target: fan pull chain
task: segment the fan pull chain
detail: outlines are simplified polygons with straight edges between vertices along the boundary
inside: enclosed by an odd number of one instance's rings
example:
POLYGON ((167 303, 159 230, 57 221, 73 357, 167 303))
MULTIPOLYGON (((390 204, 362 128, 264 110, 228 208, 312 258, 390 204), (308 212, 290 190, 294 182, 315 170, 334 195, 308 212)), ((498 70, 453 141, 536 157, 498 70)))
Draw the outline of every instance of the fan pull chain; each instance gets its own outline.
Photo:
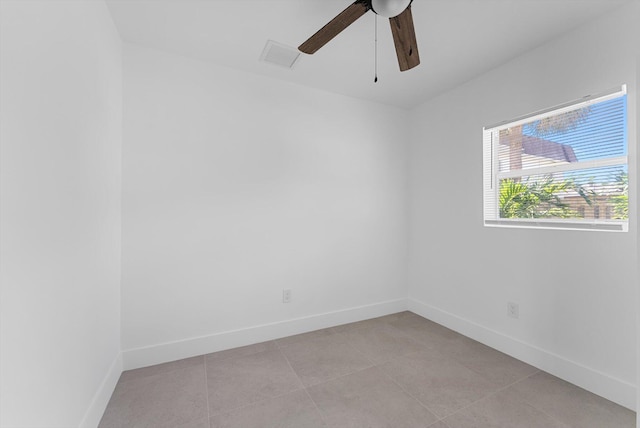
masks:
POLYGON ((374 69, 375 73, 374 82, 375 84, 378 80, 377 71, 377 58, 378 48, 377 37, 378 33, 377 24, 378 17, 377 19, 377 14, 374 14, 375 18, 375 55, 374 53, 375 63, 374 69))

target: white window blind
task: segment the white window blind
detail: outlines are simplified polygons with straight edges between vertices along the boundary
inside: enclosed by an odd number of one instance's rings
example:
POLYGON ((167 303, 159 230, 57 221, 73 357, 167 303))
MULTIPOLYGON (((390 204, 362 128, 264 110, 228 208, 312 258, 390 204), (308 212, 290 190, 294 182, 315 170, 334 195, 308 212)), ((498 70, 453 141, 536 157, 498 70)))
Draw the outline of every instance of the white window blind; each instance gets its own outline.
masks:
POLYGON ((489 127, 483 128, 483 158, 484 222, 486 226, 553 228, 619 231, 628 231, 628 182, 626 85, 621 88, 489 127))

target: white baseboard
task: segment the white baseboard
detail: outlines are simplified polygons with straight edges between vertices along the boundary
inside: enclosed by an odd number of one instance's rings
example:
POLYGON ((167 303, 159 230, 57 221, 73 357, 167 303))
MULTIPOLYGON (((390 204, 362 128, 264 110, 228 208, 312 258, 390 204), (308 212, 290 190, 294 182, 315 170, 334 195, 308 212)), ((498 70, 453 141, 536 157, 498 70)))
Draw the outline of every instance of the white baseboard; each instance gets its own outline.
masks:
POLYGON ((122 354, 118 353, 102 382, 95 394, 89 407, 85 414, 83 419, 78 428, 97 428, 123 370, 123 365, 122 354))
POLYGON ((272 323, 182 340, 126 350, 123 351, 123 364, 124 370, 128 370, 172 361, 266 341, 343 324, 386 315, 407 310, 407 300, 403 298, 395 300, 357 307, 272 323))
POLYGON ((414 299, 408 298, 408 309, 413 312, 520 360, 560 378, 632 410, 636 410, 636 386, 550 352, 508 336, 448 312, 414 299))

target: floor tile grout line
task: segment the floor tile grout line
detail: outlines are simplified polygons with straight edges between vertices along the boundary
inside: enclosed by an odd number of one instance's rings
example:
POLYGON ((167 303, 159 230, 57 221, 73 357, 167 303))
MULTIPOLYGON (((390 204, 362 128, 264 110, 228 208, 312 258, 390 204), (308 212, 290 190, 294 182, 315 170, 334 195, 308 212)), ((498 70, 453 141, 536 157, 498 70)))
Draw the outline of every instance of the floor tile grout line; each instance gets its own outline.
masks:
MULTIPOLYGON (((451 358, 462 364, 458 359, 451 355, 447 355, 446 353, 439 349, 434 347, 429 341, 422 338, 418 338, 414 337, 410 334, 404 331, 399 327, 394 326, 390 325, 393 329, 398 331, 401 335, 412 340, 421 346, 425 347, 428 351, 433 351, 446 358, 451 358)), ((463 337, 467 337, 455 331, 453 332, 463 337)), ((457 341, 460 339, 457 337, 451 340, 457 341)), ((410 353, 423 352, 421 351, 416 351, 410 353)), ((421 323, 416 322, 416 326, 421 323)), ((409 353, 405 355, 409 355, 409 353)))
MULTIPOLYGON (((528 379, 540 373, 547 373, 542 370, 538 369, 537 371, 516 381, 485 397, 465 407, 465 408, 470 406, 484 399, 494 395, 528 379)), ((545 410, 538 407, 524 398, 520 400, 525 404, 529 406, 550 418, 552 420, 567 428, 571 427, 565 423, 552 415, 546 412, 545 410)), ((452 414, 458 413, 461 409, 452 414)))
POLYGON ((248 407, 279 398, 302 391, 306 388, 301 387, 281 394, 279 394, 269 397, 262 398, 252 402, 246 403, 240 406, 222 410, 218 412, 211 415, 211 417, 225 414, 229 414, 237 412, 248 407))
MULTIPOLYGON (((442 420, 461 412, 470 407, 478 403, 488 399, 513 386, 531 377, 540 372, 538 369, 536 372, 519 379, 488 394, 476 400, 469 404, 458 409, 441 419, 442 420)), ((526 404, 531 405, 527 402, 525 401, 526 404)), ((531 406, 538 410, 535 406, 531 406)))
MULTIPOLYGON (((426 350, 431 349, 427 344, 414 338, 403 332, 400 329, 393 326, 388 322, 381 322, 381 324, 387 327, 391 327, 391 329, 398 332, 400 336, 410 340, 421 347, 426 349, 421 349, 417 351, 409 351, 409 352, 393 356, 377 363, 368 357, 354 345, 352 345, 347 339, 347 344, 364 356, 369 361, 376 367, 396 358, 416 353, 423 352, 426 350)), ((375 326, 365 327, 353 330, 352 331, 362 330, 364 328, 368 328, 372 329, 381 327, 379 325, 373 325, 375 326)), ((347 332, 343 332, 341 333, 336 333, 338 334, 349 333, 347 332)))
MULTIPOLYGON (((348 376, 352 375, 365 370, 373 368, 377 368, 391 360, 409 355, 416 354, 424 351, 413 351, 406 354, 399 355, 379 363, 375 363, 357 348, 347 341, 347 345, 357 352, 372 365, 359 369, 306 386, 282 350, 290 345, 280 347, 276 341, 277 349, 284 358, 288 365, 300 382, 302 388, 275 396, 252 402, 236 408, 221 412, 219 413, 226 413, 235 412, 245 407, 261 402, 277 398, 302 390, 306 393, 313 402, 315 407, 319 411, 324 423, 326 424, 324 417, 313 399, 308 392, 308 388, 313 387, 348 376)), ((435 416, 437 419, 434 424, 462 411, 480 402, 498 394, 502 391, 540 372, 540 369, 536 369, 536 371, 496 390, 449 414, 441 418, 434 413, 429 407, 410 393, 401 385, 397 381, 381 370, 380 371, 410 397, 435 416)), ((556 422, 563 423, 527 401, 523 401, 528 405, 534 408, 549 417, 556 422)), ((430 349, 427 343, 412 338, 408 335, 401 332, 400 329, 394 328, 404 336, 412 339, 416 342, 430 349)), ((332 332, 332 335, 339 335, 344 338, 344 332, 332 332)), ((376 328, 380 326, 362 327, 351 331, 356 331, 365 328, 376 328)), ((314 340, 321 338, 309 338, 301 341, 314 340)), ((445 353, 437 352, 441 355, 446 357, 445 353)), ((270 350, 265 350, 257 353, 258 354, 270 350)))
MULTIPOLYGON (((446 353, 437 349, 433 349, 434 351, 447 358, 450 358, 455 361, 459 364, 488 380, 492 381, 486 377, 479 371, 467 362, 461 359, 459 355, 453 354, 449 355, 446 353)), ((540 371, 540 369, 525 362, 502 352, 497 349, 462 335, 464 339, 465 338, 469 339, 482 345, 499 354, 506 356, 507 358, 529 366, 534 368, 536 370, 534 372, 515 381, 517 382, 530 376, 540 371)), ((428 346, 425 341, 425 346, 429 347, 428 346)), ((459 338, 454 339, 459 341, 459 338)))
MULTIPOLYGON (((491 393, 455 411, 440 419, 442 421, 447 418, 462 411, 475 404, 489 398, 514 385, 527 379, 528 378, 544 371, 532 365, 536 369, 534 372, 515 381, 510 384, 506 385, 491 393)), ((444 357, 451 358, 463 366, 484 378, 484 376, 464 362, 452 355, 450 356, 444 352, 437 349, 431 349, 427 341, 416 339, 414 339, 429 349, 434 351, 444 357)), ((521 400, 526 404, 539 411, 553 420, 566 426, 566 424, 533 404, 525 400, 521 400)), ((522 361, 505 353, 509 357, 517 361, 526 364, 522 361)), ((487 345, 484 345, 497 352, 502 352, 487 345)), ((490 380, 485 378, 486 380, 490 381, 490 380)), ((475 340, 470 338, 468 339, 475 340)))
POLYGON ((283 357, 289 368, 296 377, 298 379, 300 386, 301 384, 302 389, 305 389, 305 385, 301 378, 291 364, 289 360, 285 354, 281 349, 278 349, 279 353, 283 357))
MULTIPOLYGON (((341 375, 307 386, 303 385, 303 389, 316 408, 325 426, 329 426, 322 412, 308 390, 310 388, 343 378, 363 371, 369 369, 376 368, 385 376, 386 376, 403 391, 410 397, 436 417, 434 424, 441 420, 429 409, 421 402, 414 397, 381 370, 379 368, 377 364, 356 347, 347 340, 345 342, 351 349, 355 351, 371 364, 370 366, 355 370, 349 373, 341 375)), ((302 381, 292 367, 290 362, 280 347, 278 348, 287 362, 298 378, 302 381)), ((350 331, 346 331, 337 331, 331 328, 332 333, 335 335, 339 335, 346 339, 343 333, 350 331)), ((356 331, 368 327, 364 326, 351 331, 356 331)), ((375 328, 379 326, 375 325, 370 328, 375 328)), ((388 321, 383 323, 388 325, 388 321)))
MULTIPOLYGON (((437 349, 432 349, 427 341, 414 338, 397 327, 390 326, 399 331, 403 336, 408 337, 419 343, 420 345, 425 346, 428 350, 433 351, 446 358, 451 358, 458 363, 482 377, 487 381, 492 382, 480 373, 457 358, 452 355, 448 355, 444 352, 437 349)), ((533 366, 536 370, 534 372, 498 389, 467 405, 449 414, 443 418, 438 419, 442 421, 446 418, 455 414, 483 400, 495 395, 504 390, 542 371, 541 370, 533 366)), ((561 422, 547 414, 543 411, 530 403, 526 402, 529 405, 545 414, 554 420, 561 422)), ((422 352, 424 351, 417 351, 398 356, 403 357, 422 352)), ((421 403, 425 407, 431 411, 430 409, 419 400, 412 396, 415 399, 421 403)), ((386 362, 386 361, 375 365, 378 367, 386 362)), ((494 348, 488 347, 491 349, 500 352, 494 348)), ((523 362, 515 358, 511 357, 520 362, 523 362)), ((387 360, 389 361, 398 357, 387 360)), ((406 391, 409 395, 412 395, 406 391)), ((398 384, 401 388, 403 387, 398 384)))
MULTIPOLYGON (((418 351, 413 351, 398 355, 377 363, 369 358, 366 354, 352 344, 347 339, 345 342, 351 349, 357 352, 371 364, 371 366, 356 370, 352 372, 322 381, 309 386, 314 386, 373 367, 378 367, 383 364, 396 358, 410 355, 428 350, 434 351, 444 357, 449 358, 444 352, 431 348, 427 341, 415 338, 403 331, 398 327, 393 326, 391 323, 399 320, 398 319, 391 321, 381 321, 373 325, 354 328, 353 330, 340 331, 336 331, 337 326, 306 332, 300 334, 306 334, 318 331, 327 330, 331 332, 329 335, 320 337, 305 339, 286 345, 281 345, 278 340, 287 338, 292 336, 288 336, 261 343, 266 343, 273 342, 276 349, 267 349, 246 356, 255 355, 268 351, 279 350, 286 360, 286 355, 282 352, 284 348, 301 342, 320 339, 324 337, 336 335, 346 338, 344 333, 355 332, 366 328, 371 329, 383 327, 389 327, 396 332, 402 337, 407 338, 419 345, 426 348, 418 351)), ((483 376, 456 358, 452 356, 450 356, 460 364, 480 375, 483 376)), ((287 358, 287 361, 294 373, 302 383, 302 380, 290 363, 287 358)), ((223 361, 233 358, 229 357, 218 361, 223 361)), ((369 320, 362 320, 353 323, 365 322, 369 320)), ((206 356, 210 354, 203 354, 206 364, 206 356)), ((302 384, 303 388, 308 387, 302 384)), ((342 324, 347 325, 354 323, 342 324)), ((533 374, 537 373, 538 369, 533 374)))
MULTIPOLYGON (((346 338, 345 333, 354 332, 365 329, 374 329, 382 327, 389 327, 393 331, 398 333, 398 335, 413 342, 417 345, 430 349, 427 344, 410 336, 398 328, 394 326, 390 323, 398 320, 392 321, 381 321, 376 324, 368 326, 364 326, 345 331, 336 331, 335 328, 340 326, 327 328, 333 333, 322 337, 305 339, 288 345, 279 345, 275 339, 278 349, 282 351, 282 349, 300 342, 315 340, 334 335, 338 335, 345 339, 345 343, 368 361, 373 366, 377 366, 397 357, 424 351, 424 349, 417 351, 411 351, 404 354, 398 355, 377 363, 371 359, 362 351, 354 345, 346 338)), ((369 320, 363 320, 361 321, 357 321, 356 323, 365 321, 369 320)), ((326 329, 315 330, 315 331, 326 330, 326 329)), ((319 384, 327 381, 323 381, 318 383, 319 384)), ((340 377, 345 375, 341 375, 336 378, 340 377)), ((349 325, 350 323, 343 325, 349 325)), ((312 331, 306 333, 312 333, 312 331)), ((359 369, 359 371, 364 369, 359 369)))
POLYGON ((349 341, 347 337, 341 333, 339 332, 335 334, 341 335, 348 347, 355 351, 371 364, 370 368, 371 367, 376 366, 375 362, 368 357, 368 356, 349 341))
POLYGON ((434 412, 431 408, 424 403, 408 391, 398 382, 392 377, 379 367, 377 365, 376 368, 393 383, 396 385, 411 398, 414 400, 432 414, 436 419, 432 425, 439 421, 440 421, 444 418, 441 418, 436 414, 434 412))
POLYGON ((302 386, 303 391, 304 391, 307 396, 311 401, 316 409, 324 425, 327 427, 329 426, 325 418, 323 413, 320 410, 317 404, 313 399, 307 389, 307 388, 302 381, 302 380, 295 370, 292 366, 289 360, 285 354, 280 349, 280 352, 289 366, 290 368, 298 378, 302 386))
POLYGON ((205 387, 206 400, 207 414, 207 424, 209 428, 211 427, 211 415, 210 410, 209 395, 208 380, 207 367, 207 363, 206 354, 202 355, 204 367, 205 387))
MULTIPOLYGON (((409 392, 399 383, 392 377, 382 370, 383 373, 406 393, 415 400, 432 413, 441 421, 477 403, 489 398, 514 385, 527 379, 528 378, 533 376, 542 371, 538 369, 536 371, 496 390, 466 405, 443 417, 442 418, 435 414, 431 408, 409 392)), ((416 351, 405 355, 410 355, 419 353, 423 351, 416 351)), ((539 410, 541 410, 527 402, 525 403, 539 410)), ((379 367, 385 363, 382 363, 375 366, 377 368, 381 368, 379 367)), ((396 358, 404 357, 404 355, 396 358)), ((555 420, 557 419, 553 418, 551 419, 555 420)))
POLYGON ((542 409, 539 408, 528 401, 523 399, 522 401, 536 410, 545 415, 562 426, 566 428, 571 428, 571 426, 555 417, 551 415, 542 409))
MULTIPOLYGON (((522 397, 521 401, 550 418, 552 420, 567 428, 571 427, 570 425, 560 420, 543 409, 540 408, 526 399, 522 397)), ((539 369, 537 372, 530 375, 515 382, 508 386, 512 386, 538 374, 543 373, 549 373, 539 369)))
POLYGON ((354 370, 354 371, 336 376, 307 386, 302 381, 291 365, 287 357, 283 352, 283 356, 289 365, 289 366, 300 380, 302 385, 302 389, 306 389, 320 385, 348 376, 352 375, 371 368, 376 368, 376 365, 372 362, 370 366, 354 370))
MULTIPOLYGON (((290 391, 270 397, 263 398, 234 408, 226 409, 211 415, 209 410, 209 418, 218 414, 231 413, 252 405, 284 396, 301 390, 305 390, 309 387, 313 387, 319 385, 347 376, 375 367, 375 365, 372 361, 370 366, 355 370, 352 372, 341 375, 319 382, 312 384, 314 385, 305 386, 300 377, 292 366, 282 349, 277 348, 275 349, 269 349, 258 352, 255 354, 247 355, 247 357, 256 355, 267 352, 278 351, 282 356, 300 383, 300 387, 294 390, 290 391)), ((207 404, 209 409, 209 403, 207 399, 207 404)), ((369 362, 371 361, 363 355, 369 362)), ((208 395, 208 386, 207 388, 207 397, 208 395)), ((224 361, 229 359, 220 360, 224 361)), ((205 359, 205 365, 206 363, 206 357, 205 359)))
POLYGON ((305 389, 305 387, 300 378, 295 371, 291 366, 285 355, 282 353, 280 349, 272 349, 261 351, 255 354, 247 355, 246 357, 257 355, 261 353, 278 351, 285 360, 293 372, 296 377, 300 382, 300 386, 298 388, 279 394, 269 397, 262 398, 248 403, 246 403, 240 406, 222 410, 209 416, 214 416, 227 413, 232 413, 249 406, 266 401, 282 397, 299 391, 305 389))
POLYGON ((274 339, 277 349, 281 350, 288 347, 305 341, 317 339, 324 337, 330 336, 337 333, 330 328, 325 328, 321 329, 315 330, 290 336, 281 337, 277 339, 274 339), (324 331, 325 330, 330 331, 331 333, 323 336, 317 337, 313 337, 306 339, 300 339, 288 344, 281 344, 277 341, 292 337, 302 335, 313 333, 320 331, 324 331))
POLYGON ((308 398, 310 399, 318 413, 319 414, 322 421, 326 427, 330 427, 323 413, 320 409, 315 401, 309 392, 307 388, 304 388, 304 391, 308 398))
MULTIPOLYGON (((368 357, 363 352, 346 340, 345 343, 358 353, 372 365, 358 369, 351 372, 336 376, 307 386, 302 381, 302 380, 291 364, 283 351, 287 347, 300 342, 321 339, 322 337, 319 338, 312 338, 306 339, 287 345, 281 347, 277 342, 277 340, 273 340, 278 348, 271 350, 265 350, 251 355, 256 355, 265 352, 278 350, 285 359, 289 366, 296 376, 299 379, 303 389, 305 389, 319 385, 361 372, 362 371, 373 368, 378 368, 382 365, 396 358, 402 357, 422 352, 426 350, 412 351, 405 354, 398 355, 377 363, 372 360, 368 357)), ((361 330, 365 328, 377 328, 381 325, 389 325, 389 322, 385 321, 377 325, 360 327, 349 331, 333 331, 332 335, 339 335, 345 338, 344 333, 361 330)), ((289 392, 272 397, 263 399, 233 409, 227 410, 230 412, 235 411, 248 405, 273 398, 281 397, 289 392)), ((402 332, 397 328, 392 329, 400 332, 402 336, 410 338, 415 342, 429 350, 429 346, 422 342, 412 338, 402 332)), ((416 399, 419 403, 425 407, 423 403, 416 399)), ((409 394, 412 398, 416 398, 409 394)), ((432 413, 432 410, 427 409, 432 413)), ((400 387, 405 391, 404 388, 400 387)), ((336 328, 334 327, 329 329, 336 328)), ((312 331, 307 333, 314 332, 312 331)), ((280 339, 287 338, 285 337, 280 339)))
POLYGON ((423 341, 413 337, 409 334, 405 332, 399 327, 395 326, 391 323, 387 323, 389 327, 396 331, 402 336, 410 339, 413 341, 426 346, 424 342, 423 341))
POLYGON ((325 384, 329 382, 333 381, 367 370, 375 368, 378 368, 374 365, 358 369, 355 370, 349 373, 347 373, 325 380, 315 383, 312 385, 306 386, 305 389, 314 387, 325 384))
MULTIPOLYGON (((350 343, 350 341, 340 332, 335 332, 330 335, 333 336, 339 336, 343 339, 345 344, 368 362, 370 365, 361 369, 357 369, 349 373, 347 373, 318 382, 308 386, 303 384, 304 388, 321 384, 351 374, 376 366, 376 363, 369 358, 366 354, 356 347, 350 343)), ((279 348, 281 352, 286 359, 292 369, 297 374, 290 363, 284 352, 282 348, 279 348)), ((327 336, 317 338, 311 338, 303 341, 310 341, 322 339, 327 336)), ((285 348, 294 344, 283 347, 285 348)))

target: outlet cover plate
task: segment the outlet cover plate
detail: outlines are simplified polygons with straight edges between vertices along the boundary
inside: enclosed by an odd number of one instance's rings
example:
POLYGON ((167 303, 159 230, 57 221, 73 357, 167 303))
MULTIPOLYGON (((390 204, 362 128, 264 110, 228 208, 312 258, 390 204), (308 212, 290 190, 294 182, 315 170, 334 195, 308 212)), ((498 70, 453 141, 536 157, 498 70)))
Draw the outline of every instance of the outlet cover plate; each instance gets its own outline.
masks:
POLYGON ((519 318, 519 305, 516 303, 512 302, 508 302, 507 309, 507 315, 512 318, 517 319, 519 318))

